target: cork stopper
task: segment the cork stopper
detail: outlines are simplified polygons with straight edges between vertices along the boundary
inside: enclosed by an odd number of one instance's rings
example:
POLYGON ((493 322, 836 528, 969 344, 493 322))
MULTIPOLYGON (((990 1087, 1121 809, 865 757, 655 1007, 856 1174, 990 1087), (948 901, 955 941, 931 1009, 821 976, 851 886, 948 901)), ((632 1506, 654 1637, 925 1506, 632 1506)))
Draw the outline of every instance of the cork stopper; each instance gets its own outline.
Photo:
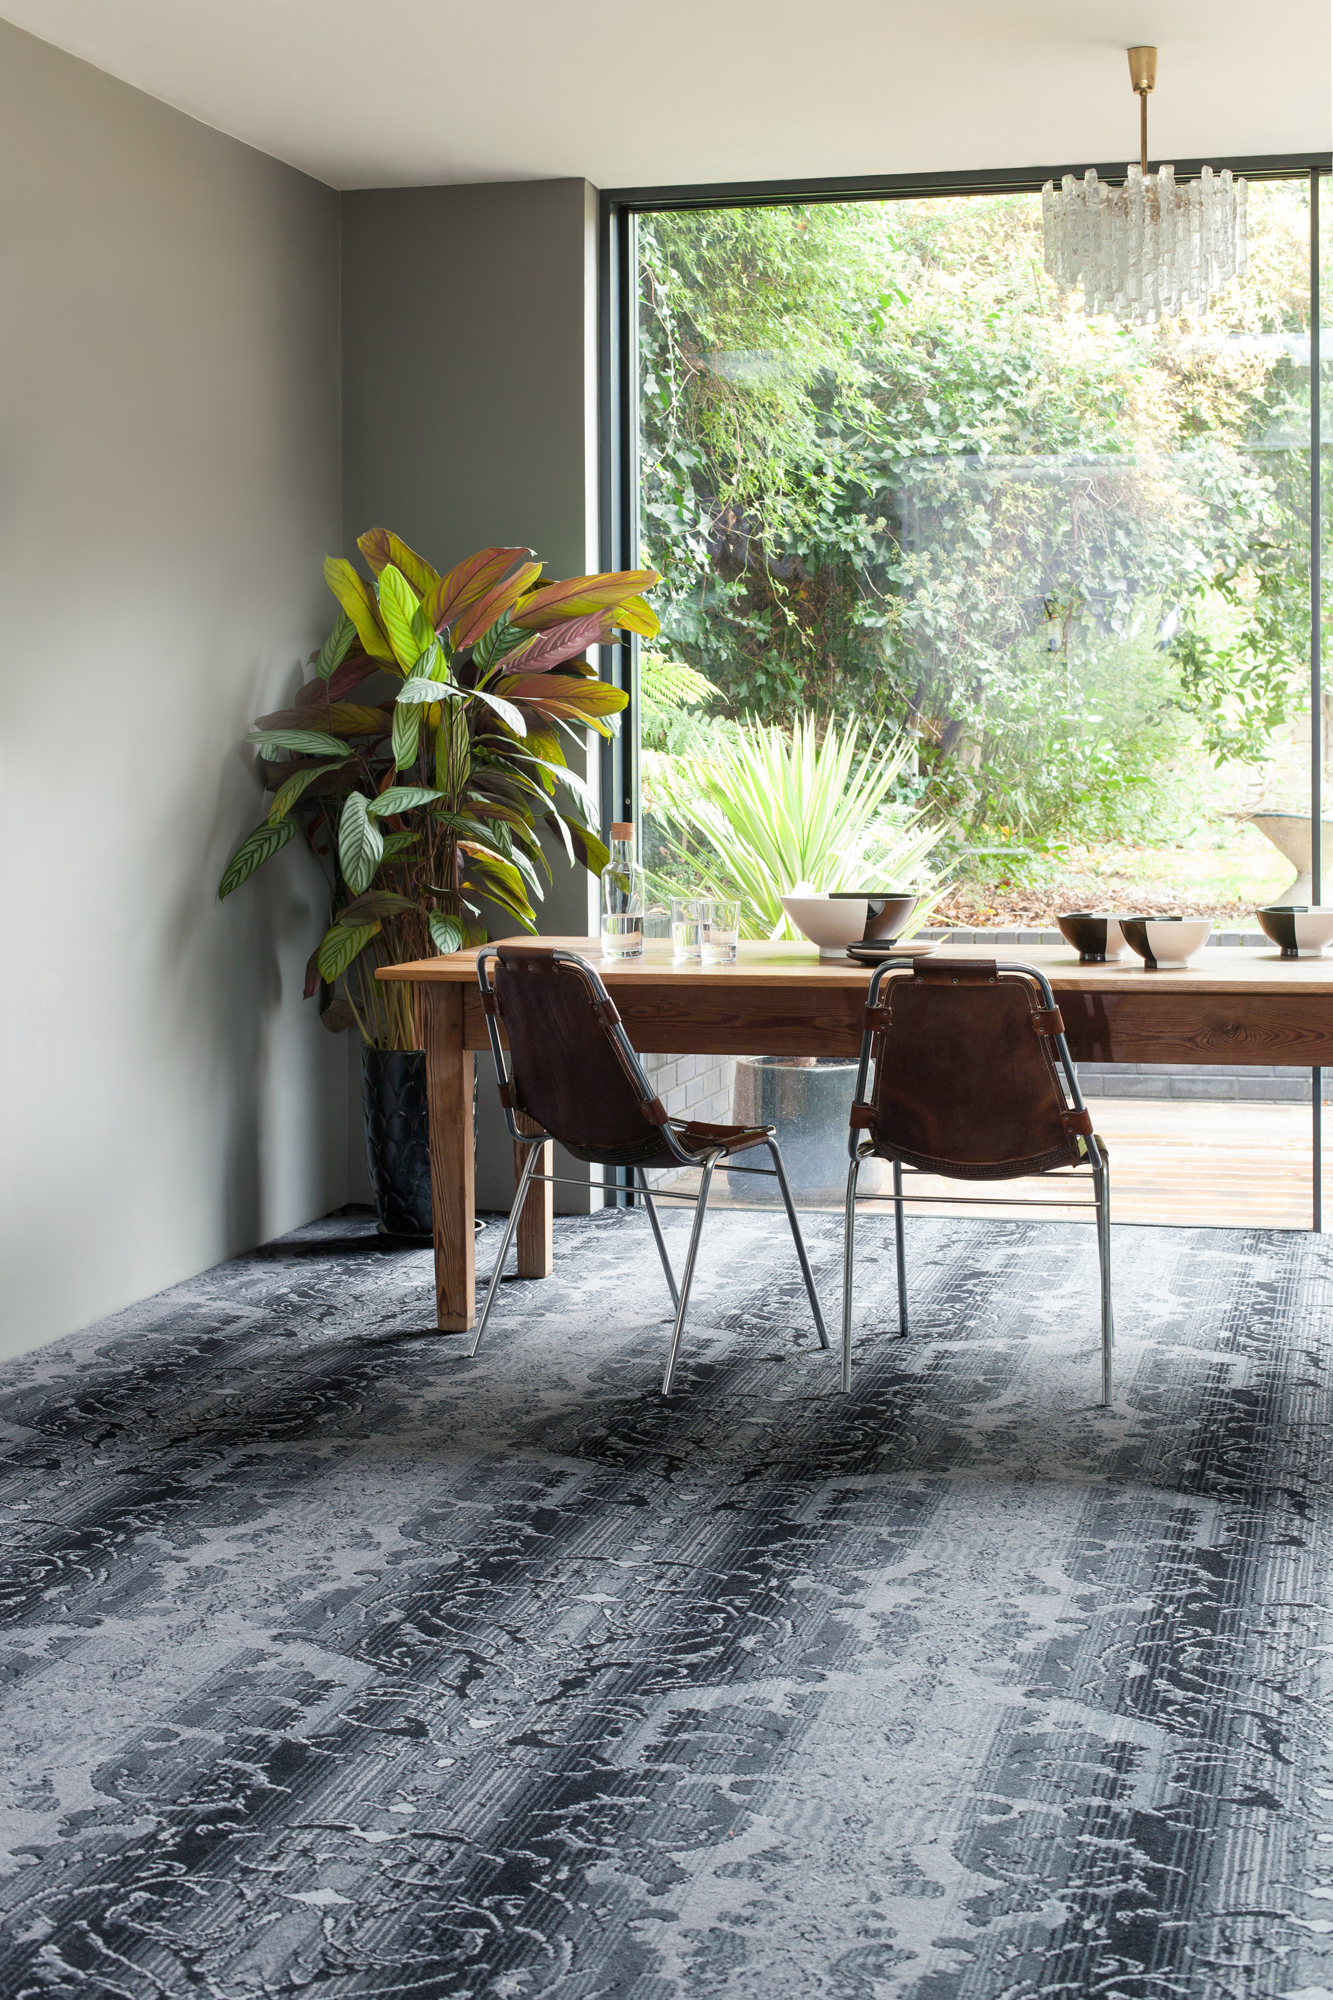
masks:
POLYGON ((633 822, 613 822, 610 828, 610 838, 615 841, 628 841, 633 839, 634 833, 633 822))

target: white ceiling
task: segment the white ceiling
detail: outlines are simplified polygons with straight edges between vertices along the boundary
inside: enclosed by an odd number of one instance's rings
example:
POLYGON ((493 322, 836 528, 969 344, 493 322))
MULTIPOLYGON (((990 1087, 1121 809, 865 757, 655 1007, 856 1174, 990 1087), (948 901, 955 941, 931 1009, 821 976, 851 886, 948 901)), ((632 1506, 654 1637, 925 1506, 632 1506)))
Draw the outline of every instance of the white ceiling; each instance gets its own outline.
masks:
POLYGON ((1137 105, 1129 89, 1125 47, 1149 41, 1161 50, 1158 86, 1151 103, 1151 155, 1168 159, 1328 149, 1333 138, 1329 0, 1111 0, 768 0, 763 8, 730 0, 418 0, 39 0, 0 0, 0 15, 199 119, 342 188, 582 175, 603 187, 1128 160, 1137 155, 1137 105))

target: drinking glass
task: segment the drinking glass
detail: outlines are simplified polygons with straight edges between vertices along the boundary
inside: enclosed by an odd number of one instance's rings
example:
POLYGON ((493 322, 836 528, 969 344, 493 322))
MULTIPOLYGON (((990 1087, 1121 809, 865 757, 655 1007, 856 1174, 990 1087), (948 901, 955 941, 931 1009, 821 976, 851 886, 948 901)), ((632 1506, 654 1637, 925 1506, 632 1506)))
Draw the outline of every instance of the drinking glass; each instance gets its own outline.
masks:
POLYGON ((702 963, 707 964, 727 964, 736 962, 739 927, 740 900, 712 899, 701 903, 703 924, 702 947, 702 963))
POLYGON ((704 923, 703 913, 708 904, 698 897, 673 897, 671 903, 671 931, 674 962, 698 963, 701 959, 704 923))

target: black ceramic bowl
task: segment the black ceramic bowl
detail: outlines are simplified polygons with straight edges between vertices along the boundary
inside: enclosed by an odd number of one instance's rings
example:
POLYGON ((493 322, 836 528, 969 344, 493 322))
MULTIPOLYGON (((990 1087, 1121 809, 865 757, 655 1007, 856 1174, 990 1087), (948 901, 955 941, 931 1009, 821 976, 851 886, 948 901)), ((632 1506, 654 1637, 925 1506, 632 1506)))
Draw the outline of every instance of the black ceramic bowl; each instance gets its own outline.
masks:
POLYGON ((1078 951, 1081 963, 1100 963, 1119 960, 1127 955, 1129 948, 1118 917, 1107 913, 1075 912, 1059 914, 1057 924, 1064 939, 1078 951))
POLYGON ((1213 930, 1212 920, 1170 916, 1140 915, 1121 919, 1126 941, 1143 960, 1146 970, 1183 969, 1206 943, 1213 930))
POLYGON ((863 891, 830 892, 832 899, 866 899, 868 906, 867 920, 862 941, 888 942, 896 938, 913 916, 920 899, 917 894, 863 891))
POLYGON ((1270 906, 1257 910, 1259 925, 1271 941, 1278 945, 1284 958, 1313 957, 1322 956, 1325 948, 1333 938, 1333 911, 1325 906, 1270 906))

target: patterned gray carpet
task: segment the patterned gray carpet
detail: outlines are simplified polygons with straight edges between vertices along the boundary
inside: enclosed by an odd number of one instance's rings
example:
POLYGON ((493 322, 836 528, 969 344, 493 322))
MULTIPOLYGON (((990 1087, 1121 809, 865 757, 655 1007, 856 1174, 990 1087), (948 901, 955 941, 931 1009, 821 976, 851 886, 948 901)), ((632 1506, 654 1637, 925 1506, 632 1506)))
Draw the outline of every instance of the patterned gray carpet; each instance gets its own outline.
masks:
MULTIPOLYGON (((917 1331, 900 1344, 874 1304, 893 1267, 877 1224, 866 1229, 856 1391, 837 1395, 835 1359, 816 1350, 789 1245, 768 1217, 716 1217, 678 1399, 658 1398, 666 1300, 642 1216, 559 1223, 555 1279, 505 1285, 487 1351, 472 1365, 429 1328, 429 1259, 378 1247, 366 1217, 333 1218, 0 1371, 5 1514, 0 1995, 26 1996, 376 1996, 660 2000, 1026 2000, 1333 1996, 1333 1799, 1326 1626, 1331 1249, 1304 1234, 1118 1230, 1119 1399, 1097 1410, 1093 1234, 1072 1224, 921 1221, 910 1234, 917 1331)), ((838 1226, 811 1223, 823 1290, 836 1302, 838 1226)))

